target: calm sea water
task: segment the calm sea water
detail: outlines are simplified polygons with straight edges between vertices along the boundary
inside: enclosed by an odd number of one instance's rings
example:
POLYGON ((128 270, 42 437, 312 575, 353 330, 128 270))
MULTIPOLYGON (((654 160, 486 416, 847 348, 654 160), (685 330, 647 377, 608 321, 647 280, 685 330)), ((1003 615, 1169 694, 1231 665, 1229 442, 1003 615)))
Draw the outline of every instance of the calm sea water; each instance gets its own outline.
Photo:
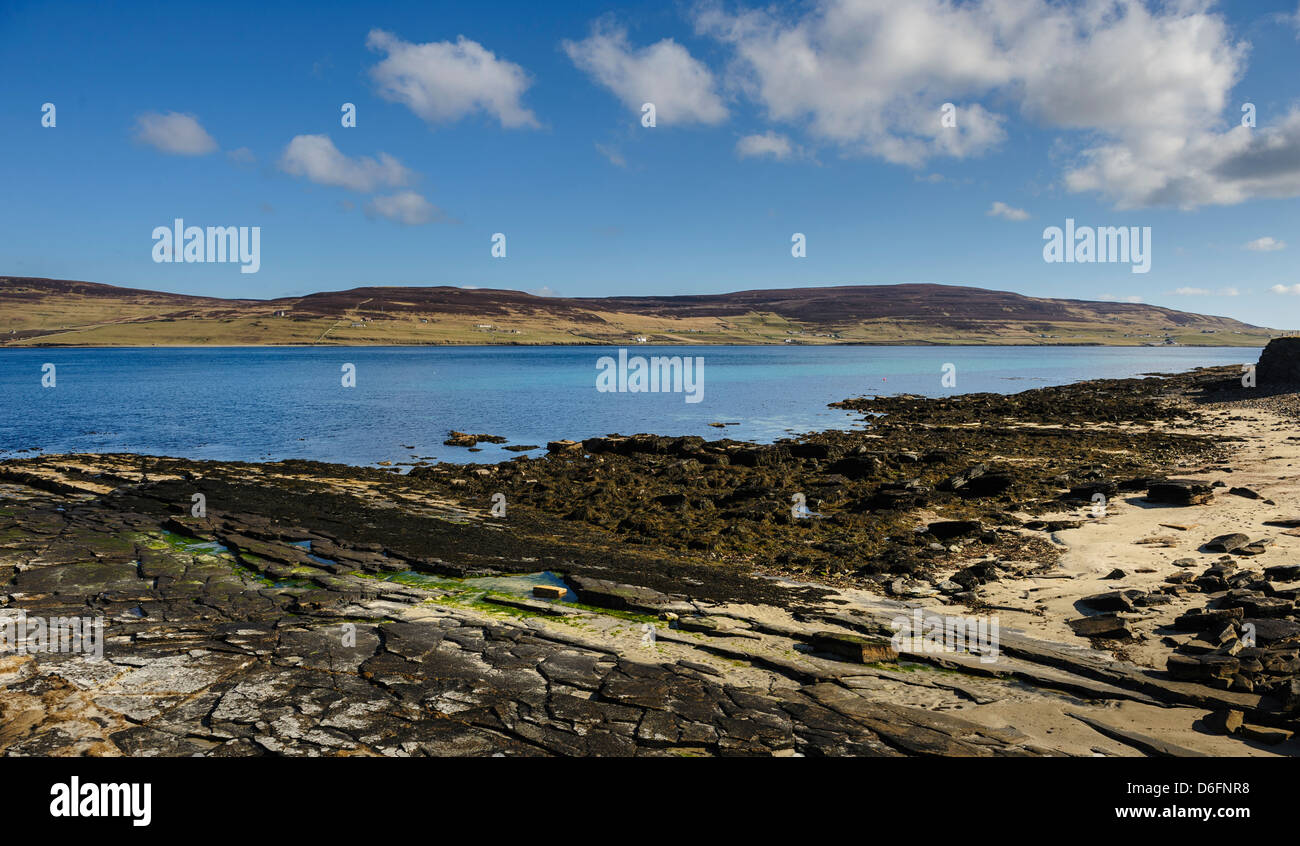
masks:
POLYGON ((442 461, 494 461, 516 455, 489 444, 478 454, 441 444, 450 429, 505 436, 511 444, 544 444, 549 440, 642 432, 769 441, 792 433, 853 426, 858 416, 827 408, 827 403, 855 396, 904 392, 931 395, 990 391, 1007 393, 1086 379, 1179 371, 1201 366, 1256 362, 1256 348, 888 347, 633 347, 628 355, 685 355, 704 358, 702 401, 688 404, 683 393, 603 393, 596 390, 597 360, 618 350, 598 347, 248 348, 0 350, 0 458, 30 447, 45 452, 128 452, 206 459, 255 461, 300 458, 363 465, 433 456, 442 461), (356 387, 341 386, 342 365, 355 364, 356 387), (42 387, 42 367, 55 364, 56 387, 42 387), (954 364, 956 387, 942 386, 942 369, 954 364), (714 421, 739 423, 721 430, 707 425, 714 421))

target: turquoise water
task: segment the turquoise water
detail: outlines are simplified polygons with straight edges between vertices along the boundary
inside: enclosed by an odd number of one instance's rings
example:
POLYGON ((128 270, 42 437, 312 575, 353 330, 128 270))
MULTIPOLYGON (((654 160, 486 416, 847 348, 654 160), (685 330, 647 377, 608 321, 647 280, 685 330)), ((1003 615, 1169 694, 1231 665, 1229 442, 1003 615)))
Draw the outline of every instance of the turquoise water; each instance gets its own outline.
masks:
POLYGON ((497 461, 517 455, 486 443, 478 453, 442 445, 449 429, 505 436, 510 444, 545 444, 550 440, 642 432, 769 441, 797 432, 853 426, 860 416, 825 407, 832 401, 868 394, 916 393, 932 396, 985 391, 1008 393, 1074 381, 1258 361, 1258 348, 983 347, 661 347, 642 345, 628 348, 628 356, 685 356, 704 359, 700 402, 687 402, 685 393, 616 393, 596 390, 599 358, 617 355, 618 347, 175 348, 0 350, 0 457, 46 452, 131 452, 205 459, 258 461, 299 458, 364 465, 433 456, 440 461, 497 461), (55 364, 56 387, 42 388, 42 366, 55 364), (342 387, 343 365, 355 366, 356 387, 342 387), (955 366, 955 387, 941 382, 945 363, 955 366), (720 430, 710 422, 737 422, 720 430))

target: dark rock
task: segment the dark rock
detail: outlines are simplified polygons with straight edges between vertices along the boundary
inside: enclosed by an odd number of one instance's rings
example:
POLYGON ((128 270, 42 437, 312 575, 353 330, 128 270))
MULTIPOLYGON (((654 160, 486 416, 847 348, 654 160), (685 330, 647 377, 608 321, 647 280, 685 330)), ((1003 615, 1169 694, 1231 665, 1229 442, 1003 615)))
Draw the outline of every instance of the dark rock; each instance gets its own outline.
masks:
POLYGON ((1265 577, 1273 581, 1286 582, 1300 581, 1300 565, 1293 565, 1277 565, 1264 568, 1265 577))
POLYGON ((1236 675, 1239 668, 1238 658, 1231 656, 1212 653, 1200 656, 1173 655, 1167 660, 1166 669, 1174 678, 1183 680, 1206 681, 1215 679, 1226 680, 1236 675))
POLYGON ((1227 608, 1225 609, 1193 609, 1175 619, 1172 624, 1173 628, 1183 631, 1204 631, 1210 629, 1216 624, 1221 624, 1225 622, 1242 620, 1244 616, 1242 609, 1238 608, 1227 608))
POLYGON ((884 462, 873 455, 853 455, 837 461, 828 468, 829 472, 836 473, 853 480, 863 480, 863 478, 879 478, 884 469, 884 462))
POLYGON ((1218 734, 1230 735, 1240 728, 1244 720, 1244 715, 1240 710, 1232 709, 1221 709, 1213 712, 1204 718, 1205 727, 1212 732, 1218 734))
POLYGON ((1232 552, 1237 549, 1246 545, 1250 540, 1247 535, 1240 533, 1232 533, 1218 536, 1205 543, 1204 548, 1209 551, 1220 552, 1232 552))
POLYGON ((1083 604, 1100 611, 1131 611, 1135 608, 1133 600, 1137 597, 1144 595, 1142 590, 1129 589, 1098 594, 1078 600, 1083 604))
POLYGON ((1094 495, 1100 493, 1108 499, 1115 497, 1119 491, 1119 487, 1116 482, 1107 480, 1100 480, 1072 487, 1068 493, 1063 495, 1063 499, 1073 500, 1092 501, 1094 495))
POLYGON ((656 613, 664 606, 670 604, 671 600, 667 595, 648 588, 584 576, 570 576, 567 580, 583 604, 618 610, 638 610, 656 613))
POLYGON ((977 464, 961 472, 946 478, 937 485, 937 490, 954 492, 959 491, 973 480, 983 475, 988 470, 985 464, 977 464))
POLYGON ((1257 384, 1261 387, 1285 387, 1300 384, 1300 337, 1283 337, 1270 340, 1262 352, 1257 367, 1257 384))
POLYGON ((1097 616, 1087 617, 1069 621, 1068 624, 1076 634, 1082 637, 1093 638, 1124 639, 1133 637, 1133 633, 1129 627, 1129 621, 1122 618, 1115 614, 1106 614, 1097 616))
POLYGON ((1198 505, 1208 503, 1213 497, 1212 487, 1205 483, 1192 480, 1168 479, 1151 483, 1147 491, 1146 499, 1150 502, 1183 506, 1198 505))
POLYGON ((946 540, 967 535, 980 534, 984 532, 984 527, 979 521, 969 520, 953 520, 951 521, 940 521, 931 523, 926 527, 929 533, 940 540, 946 540))
POLYGON ((1253 627, 1253 631, 1257 644, 1268 645, 1285 642, 1300 641, 1300 623, 1284 619, 1262 618, 1244 618, 1240 621, 1243 628, 1247 626, 1253 627))

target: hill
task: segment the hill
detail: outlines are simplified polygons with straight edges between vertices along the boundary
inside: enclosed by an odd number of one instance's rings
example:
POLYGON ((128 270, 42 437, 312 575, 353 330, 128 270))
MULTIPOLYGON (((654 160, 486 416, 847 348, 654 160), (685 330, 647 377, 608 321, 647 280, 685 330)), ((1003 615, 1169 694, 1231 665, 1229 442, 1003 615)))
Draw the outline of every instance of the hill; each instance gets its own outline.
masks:
POLYGON ((711 295, 585 298, 540 297, 517 291, 450 287, 368 287, 267 300, 198 297, 76 281, 0 276, 0 341, 6 346, 273 345, 282 344, 378 345, 461 344, 628 344, 638 342, 674 344, 955 344, 1260 345, 1281 333, 1229 319, 1140 304, 1040 298, 963 286, 912 284, 757 290, 711 295))

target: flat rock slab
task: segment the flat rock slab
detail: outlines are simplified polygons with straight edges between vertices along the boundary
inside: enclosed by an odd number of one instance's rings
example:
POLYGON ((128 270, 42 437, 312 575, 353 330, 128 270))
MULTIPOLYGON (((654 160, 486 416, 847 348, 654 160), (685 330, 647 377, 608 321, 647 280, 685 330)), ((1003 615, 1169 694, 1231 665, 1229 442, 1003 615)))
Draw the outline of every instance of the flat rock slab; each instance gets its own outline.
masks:
POLYGON ((1151 755, 1159 757, 1211 757, 1205 754, 1137 732, 1116 727, 1078 713, 1066 711, 1068 715, 1088 725, 1099 733, 1151 755))
POLYGON ((897 660, 898 654, 888 639, 827 631, 814 633, 810 641, 815 650, 857 663, 891 662, 897 660))
POLYGON ((615 582, 608 580, 583 576, 569 576, 568 581, 582 603, 604 608, 655 613, 673 603, 667 595, 649 588, 615 582))

